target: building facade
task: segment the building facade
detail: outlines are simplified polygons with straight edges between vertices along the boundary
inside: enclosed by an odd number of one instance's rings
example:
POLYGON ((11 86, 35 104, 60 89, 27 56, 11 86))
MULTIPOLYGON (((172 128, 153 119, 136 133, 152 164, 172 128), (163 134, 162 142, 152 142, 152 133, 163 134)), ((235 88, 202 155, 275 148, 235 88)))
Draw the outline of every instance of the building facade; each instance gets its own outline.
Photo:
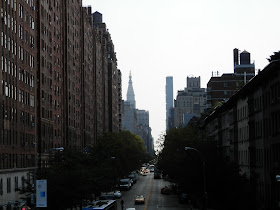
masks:
POLYGON ((221 76, 212 74, 212 76, 207 84, 207 109, 212 109, 220 105, 225 102, 242 87, 253 77, 255 76, 255 64, 251 62, 250 53, 244 50, 240 55, 238 49, 233 49, 234 60, 233 58, 234 64, 234 73, 226 73, 221 76))
POLYGON ((222 149, 226 159, 237 162, 240 168, 240 173, 245 175, 255 186, 256 209, 278 209, 280 200, 280 188, 275 175, 280 175, 280 169, 279 165, 280 159, 280 137, 279 133, 280 129, 280 72, 280 60, 272 61, 272 62, 261 71, 236 93, 225 103, 214 111, 211 115, 206 118, 205 123, 205 128, 209 138, 215 140, 222 149))
POLYGON ((37 89, 38 53, 40 50, 38 47, 39 40, 37 36, 37 12, 35 8, 37 5, 35 1, 1 1, 0 8, 1 12, 0 31, 0 61, 1 72, 0 76, 1 84, 0 90, 1 98, 0 125, 0 205, 5 209, 9 200, 11 206, 17 200, 19 201, 21 196, 15 189, 24 183, 24 178, 30 170, 34 170, 37 164, 37 143, 36 139, 38 126, 37 107, 37 89))
POLYGON ((170 125, 174 124, 170 122, 173 118, 171 118, 171 113, 170 113, 172 108, 174 107, 173 102, 174 104, 173 91, 173 77, 171 76, 169 76, 167 77, 166 78, 165 92, 166 98, 166 130, 168 130, 172 128, 170 125))
POLYGON ((102 14, 97 12, 92 14, 91 8, 82 8, 82 0, 74 1, 43 1, 35 0, 29 1, 3 0, 0 5, 1 14, 0 29, 0 54, 1 70, 0 79, 2 83, 0 90, 1 96, 0 129, 0 208, 6 210, 8 206, 14 207, 22 202, 18 191, 23 186, 26 179, 31 180, 30 173, 48 165, 47 158, 53 148, 76 148, 81 150, 90 145, 94 145, 99 136, 109 131, 119 131, 121 119, 121 73, 117 66, 117 61, 112 39, 105 25, 102 21, 102 14))
POLYGON ((182 91, 178 91, 177 96, 175 101, 174 99, 174 126, 177 127, 184 126, 185 122, 184 121, 184 115, 187 114, 194 114, 200 116, 201 113, 203 113, 206 107, 206 95, 205 88, 200 88, 200 77, 187 77, 187 87, 182 91))
POLYGON ((134 90, 133 91, 132 76, 130 71, 129 80, 129 81, 127 93, 127 101, 130 102, 131 107, 135 109, 136 109, 136 104, 134 90))
POLYGON ((149 125, 149 112, 145 110, 140 110, 136 109, 137 121, 137 130, 136 134, 143 140, 146 148, 147 153, 152 154, 154 153, 153 140, 151 133, 151 129, 149 125))

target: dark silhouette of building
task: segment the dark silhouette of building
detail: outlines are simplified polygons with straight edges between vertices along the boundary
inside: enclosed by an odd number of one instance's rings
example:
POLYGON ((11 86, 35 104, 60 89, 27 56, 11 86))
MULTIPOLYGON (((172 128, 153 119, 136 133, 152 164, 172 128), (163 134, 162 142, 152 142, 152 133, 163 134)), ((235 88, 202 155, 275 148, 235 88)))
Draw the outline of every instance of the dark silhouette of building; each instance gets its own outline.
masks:
POLYGON ((212 109, 221 104, 225 102, 235 93, 242 87, 252 78, 255 76, 255 67, 254 63, 251 63, 250 58, 250 52, 244 51, 239 55, 238 49, 234 49, 233 53, 234 55, 234 73, 226 73, 221 76, 217 72, 216 76, 212 71, 212 76, 207 85, 207 109, 212 109))
POLYGON ((173 91, 173 77, 171 76, 169 76, 167 77, 166 78, 165 92, 166 96, 166 130, 168 130, 172 128, 173 127, 168 127, 170 126, 174 124, 174 123, 169 122, 170 120, 174 120, 171 116, 170 110, 174 107, 173 102, 174 104, 173 91))
POLYGON ((280 136, 279 132, 280 128, 280 60, 274 60, 268 65, 223 104, 215 109, 205 120, 205 128, 208 138, 216 141, 223 153, 225 159, 233 161, 239 165, 240 173, 246 176, 254 187, 252 192, 256 199, 254 205, 256 210, 267 209, 278 209, 280 191, 280 187, 276 176, 280 174, 280 136))

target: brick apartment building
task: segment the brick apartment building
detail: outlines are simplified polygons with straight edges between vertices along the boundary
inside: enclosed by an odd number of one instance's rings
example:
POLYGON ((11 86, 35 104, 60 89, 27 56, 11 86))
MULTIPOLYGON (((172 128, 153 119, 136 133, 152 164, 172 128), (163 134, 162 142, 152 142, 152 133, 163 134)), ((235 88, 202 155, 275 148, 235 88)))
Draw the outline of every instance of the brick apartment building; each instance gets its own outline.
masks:
POLYGON ((89 145, 94 145, 98 137, 107 131, 119 131, 120 127, 121 95, 121 74, 117 67, 117 60, 113 42, 100 13, 92 14, 90 7, 82 8, 82 0, 74 1, 55 0, 51 1, 27 0, 23 1, 15 0, 1 0, 0 9, 0 54, 1 70, 0 79, 2 83, 0 90, 1 95, 0 128, 0 209, 7 209, 8 202, 13 208, 21 196, 16 190, 22 187, 26 178, 30 179, 28 172, 47 165, 47 158, 50 151, 54 148, 76 148, 82 150, 89 145))
POLYGON ((45 1, 36 1, 37 5, 35 6, 37 13, 36 24, 37 28, 35 29, 37 36, 36 50, 38 50, 37 57, 38 68, 37 71, 37 97, 38 108, 37 113, 37 139, 40 156, 42 157, 42 164, 46 165, 46 156, 51 148, 57 148, 63 146, 63 137, 62 109, 63 83, 62 79, 63 73, 63 59, 62 55, 63 50, 62 45, 62 26, 61 21, 62 19, 61 6, 57 0, 54 4, 49 4, 45 1))
POLYGON ((245 51, 239 54, 239 50, 234 48, 233 52, 234 56, 234 73, 226 73, 221 76, 213 74, 211 78, 207 84, 207 109, 211 109, 216 107, 218 105, 225 102, 243 86, 253 77, 255 76, 255 64, 251 63, 250 52, 245 51))
POLYGON ((275 175, 280 175, 280 105, 280 60, 275 60, 268 65, 237 92, 226 102, 215 110, 212 114, 207 117, 205 121, 205 127, 208 137, 216 141, 221 148, 226 159, 236 162, 240 168, 240 173, 245 175, 255 186, 254 194, 256 199, 255 205, 257 210, 272 209, 279 209, 280 195, 280 187, 275 175))

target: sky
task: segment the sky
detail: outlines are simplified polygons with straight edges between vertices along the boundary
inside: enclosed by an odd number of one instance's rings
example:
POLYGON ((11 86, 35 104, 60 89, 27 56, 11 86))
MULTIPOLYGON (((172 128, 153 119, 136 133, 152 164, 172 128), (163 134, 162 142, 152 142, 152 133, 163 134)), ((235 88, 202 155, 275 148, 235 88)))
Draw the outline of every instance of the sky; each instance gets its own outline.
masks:
POLYGON ((165 84, 167 76, 173 76, 174 100, 178 90, 182 90, 187 86, 186 77, 201 77, 201 87, 205 88, 212 75, 212 72, 226 73, 233 73, 233 49, 238 48, 241 52, 245 50, 251 53, 251 62, 255 62, 255 68, 262 70, 268 63, 267 59, 271 55, 280 50, 280 0, 274 0, 145 0, 83 0, 83 6, 92 6, 92 12, 99 11, 103 16, 103 21, 106 25, 113 41, 118 62, 118 67, 122 73, 122 97, 126 100, 129 75, 131 71, 136 103, 136 108, 149 111, 150 125, 155 143, 164 134, 166 127, 166 117, 165 84))

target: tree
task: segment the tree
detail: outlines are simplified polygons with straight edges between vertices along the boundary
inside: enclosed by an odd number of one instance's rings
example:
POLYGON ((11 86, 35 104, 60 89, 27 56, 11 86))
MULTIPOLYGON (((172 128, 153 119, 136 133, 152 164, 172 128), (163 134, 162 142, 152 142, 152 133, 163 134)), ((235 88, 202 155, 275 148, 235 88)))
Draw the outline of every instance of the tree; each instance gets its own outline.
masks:
POLYGON ((266 59, 270 62, 272 62, 272 61, 280 59, 280 51, 276 52, 273 52, 275 53, 268 58, 266 59))
POLYGON ((138 137, 137 135, 133 134, 128 131, 123 131, 119 133, 109 133, 105 135, 99 140, 97 144, 93 149, 92 156, 95 161, 97 161, 96 164, 103 164, 104 160, 107 160, 114 156, 114 166, 117 167, 117 176, 120 177, 127 175, 130 172, 137 169, 141 167, 141 161, 146 160, 146 152, 143 140, 138 137))
POLYGON ((253 191, 251 184, 245 177, 239 174, 239 166, 224 159, 216 142, 212 140, 205 140, 206 137, 203 131, 194 123, 183 128, 176 129, 172 129, 166 134, 164 142, 164 147, 159 156, 158 166, 176 183, 178 184, 181 191, 191 194, 196 201, 200 204, 204 190, 203 179, 203 161, 205 161, 206 168, 205 172, 206 180, 206 189, 208 196, 209 206, 217 210, 222 209, 253 209, 251 206, 253 197, 251 192, 253 191), (195 148, 200 152, 198 153, 193 150, 185 151, 186 146, 195 148))
POLYGON ((47 179, 48 187, 48 209, 63 209, 70 208, 77 205, 82 206, 82 202, 85 200, 91 200, 93 194, 97 195, 101 192, 110 191, 114 189, 119 178, 140 167, 142 163, 141 160, 145 160, 147 158, 144 143, 138 136, 125 131, 118 133, 108 133, 101 137, 95 146, 87 148, 85 151, 80 151, 73 149, 65 149, 64 151, 51 153, 48 162, 49 166, 41 169, 36 175, 42 179, 47 179))
POLYGON ((42 179, 47 179, 48 187, 48 209, 63 209, 70 208, 74 206, 81 205, 81 200, 89 198, 92 192, 92 182, 89 168, 90 164, 88 159, 85 153, 75 150, 70 149, 66 149, 62 152, 57 152, 50 156, 49 162, 50 166, 46 168, 41 169, 41 175, 42 179))

